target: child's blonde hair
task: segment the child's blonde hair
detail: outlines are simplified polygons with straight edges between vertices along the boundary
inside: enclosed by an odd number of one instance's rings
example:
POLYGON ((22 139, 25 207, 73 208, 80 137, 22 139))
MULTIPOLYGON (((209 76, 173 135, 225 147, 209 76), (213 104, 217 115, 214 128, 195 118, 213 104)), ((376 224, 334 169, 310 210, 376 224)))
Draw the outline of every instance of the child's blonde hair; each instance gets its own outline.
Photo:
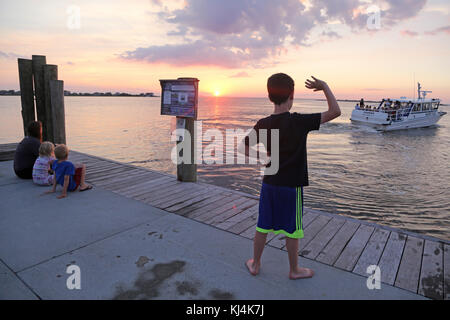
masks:
POLYGON ((46 141, 42 143, 41 144, 39 150, 39 155, 41 156, 45 156, 50 157, 54 151, 54 145, 52 142, 46 141))
POLYGON ((54 150, 55 156, 58 160, 65 160, 68 156, 69 150, 66 145, 62 144, 58 144, 55 148, 54 150))

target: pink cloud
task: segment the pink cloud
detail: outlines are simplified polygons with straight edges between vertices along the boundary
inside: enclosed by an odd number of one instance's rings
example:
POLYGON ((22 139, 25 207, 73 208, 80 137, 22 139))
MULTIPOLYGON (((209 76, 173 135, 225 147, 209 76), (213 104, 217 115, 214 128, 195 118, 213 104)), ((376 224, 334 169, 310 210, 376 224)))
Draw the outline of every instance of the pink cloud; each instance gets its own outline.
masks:
POLYGON ((248 73, 243 71, 244 72, 240 72, 229 77, 232 78, 239 78, 250 77, 248 73))
MULTIPOLYGON (((372 5, 378 4, 378 0, 363 1, 357 0, 310 0, 311 7, 306 8, 300 0, 226 0, 185 0, 185 5, 183 9, 170 10, 164 5, 156 15, 162 21, 175 27, 167 32, 167 37, 179 37, 183 42, 179 44, 153 45, 123 52, 120 57, 126 60, 144 61, 150 63, 163 63, 176 66, 190 66, 194 65, 215 66, 226 68, 260 67, 276 64, 281 55, 285 54, 288 45, 307 46, 312 31, 315 27, 328 26, 330 21, 338 21, 350 27, 355 32, 365 31, 369 15, 365 10, 372 5)), ((424 7, 426 0, 385 0, 386 9, 381 12, 384 25, 392 25, 414 16, 424 7)), ((321 34, 329 39, 341 37, 336 31, 330 30, 321 34)), ((162 1, 153 0, 154 4, 162 1)))
POLYGON ((401 35, 411 37, 415 37, 419 35, 417 32, 408 30, 403 30, 399 33, 401 33, 401 35))
POLYGON ((450 34, 450 25, 448 26, 441 27, 431 31, 425 32, 425 34, 430 35, 436 35, 440 33, 443 33, 450 34))

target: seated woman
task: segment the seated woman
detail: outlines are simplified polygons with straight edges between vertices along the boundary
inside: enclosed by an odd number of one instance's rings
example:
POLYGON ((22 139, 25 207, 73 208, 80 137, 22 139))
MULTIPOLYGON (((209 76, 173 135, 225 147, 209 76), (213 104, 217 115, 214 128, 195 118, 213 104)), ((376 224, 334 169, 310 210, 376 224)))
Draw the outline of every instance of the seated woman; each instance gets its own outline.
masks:
POLYGON ((27 130, 28 136, 23 139, 19 144, 15 152, 14 161, 14 170, 16 174, 19 178, 26 179, 32 179, 32 173, 34 164, 39 155, 39 148, 42 141, 42 123, 39 121, 34 121, 29 124, 27 130))

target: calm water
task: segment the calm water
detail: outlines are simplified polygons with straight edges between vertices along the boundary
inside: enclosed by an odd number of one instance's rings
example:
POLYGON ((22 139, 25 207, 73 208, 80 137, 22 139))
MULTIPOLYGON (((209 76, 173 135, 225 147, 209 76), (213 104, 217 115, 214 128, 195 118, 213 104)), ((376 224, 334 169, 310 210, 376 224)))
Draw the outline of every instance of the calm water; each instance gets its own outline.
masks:
MULTIPOLYGON (((323 126, 320 131, 311 133, 308 142, 308 156, 310 179, 310 186, 305 189, 305 205, 310 207, 450 240, 450 172, 449 167, 450 155, 450 115, 445 116, 437 127, 386 133, 382 133, 366 128, 352 125, 349 120, 354 103, 340 103, 343 113, 341 118, 323 126)), ((66 97, 66 124, 68 146, 75 150, 174 174, 176 170, 170 159, 173 144, 170 140, 170 134, 175 125, 173 118, 159 115, 160 98, 100 97, 66 97)), ((215 128, 225 133, 226 129, 250 129, 258 119, 272 113, 272 107, 267 99, 219 98, 200 98, 199 120, 203 120, 203 130, 215 128)), ((258 195, 261 182, 259 167, 246 165, 200 165, 199 176, 202 181, 231 188, 258 195)), ((22 128, 19 97, 0 97, 0 109, 2 121, 0 132, 0 143, 19 141, 22 136, 22 128)), ((320 112, 326 110, 326 102, 299 100, 294 105, 293 112, 320 112)), ((441 107, 446 111, 450 111, 448 107, 441 107)))

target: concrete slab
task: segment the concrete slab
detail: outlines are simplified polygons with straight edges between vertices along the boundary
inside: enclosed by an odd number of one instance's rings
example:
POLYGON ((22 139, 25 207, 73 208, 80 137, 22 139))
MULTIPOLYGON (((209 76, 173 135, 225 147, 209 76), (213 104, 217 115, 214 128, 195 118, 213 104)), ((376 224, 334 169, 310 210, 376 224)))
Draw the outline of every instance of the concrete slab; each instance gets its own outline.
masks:
POLYGON ((178 216, 173 215, 163 217, 151 225, 142 225, 51 260, 19 273, 20 277, 43 299, 210 299, 221 298, 246 299, 424 299, 420 296, 391 286, 382 285, 381 290, 369 290, 366 285, 366 278, 306 259, 301 259, 301 265, 315 269, 316 274, 315 278, 298 281, 292 281, 287 278, 288 265, 286 252, 268 246, 264 253, 262 273, 256 277, 249 275, 243 263, 252 253, 252 242, 245 238, 178 216), (79 266, 81 273, 81 290, 69 290, 65 284, 69 276, 66 272, 67 267, 72 264, 79 266))
POLYGON ((39 298, 3 263, 0 260, 0 262, 0 300, 36 300, 39 298))
POLYGON ((168 213, 141 203, 98 188, 82 193, 77 192, 69 193, 68 197, 63 199, 57 199, 56 194, 42 195, 50 187, 39 187, 29 181, 25 183, 12 183, 0 186, 0 258, 15 272, 19 271, 57 256, 144 223, 154 221, 168 213))
POLYGON ((249 274, 243 263, 252 255, 252 241, 242 237, 196 221, 162 211, 147 205, 98 188, 84 193, 71 193, 67 199, 58 200, 55 195, 40 196, 46 190, 29 183, 14 183, 12 170, 0 179, 8 182, 0 186, 0 259, 8 266, 3 266, 4 276, 0 277, 0 298, 31 297, 26 289, 30 288, 42 299, 256 299, 421 299, 424 297, 382 283, 381 290, 369 290, 366 285, 366 278, 301 257, 300 264, 316 271, 315 278, 296 281, 289 280, 287 276, 288 268, 287 252, 266 246, 261 274, 255 278, 249 274), (81 289, 68 290, 67 285, 67 267, 76 264, 81 271, 81 289))
POLYGON ((0 186, 15 183, 28 183, 31 181, 27 180, 21 179, 16 176, 13 170, 13 161, 1 161, 0 164, 0 186))

